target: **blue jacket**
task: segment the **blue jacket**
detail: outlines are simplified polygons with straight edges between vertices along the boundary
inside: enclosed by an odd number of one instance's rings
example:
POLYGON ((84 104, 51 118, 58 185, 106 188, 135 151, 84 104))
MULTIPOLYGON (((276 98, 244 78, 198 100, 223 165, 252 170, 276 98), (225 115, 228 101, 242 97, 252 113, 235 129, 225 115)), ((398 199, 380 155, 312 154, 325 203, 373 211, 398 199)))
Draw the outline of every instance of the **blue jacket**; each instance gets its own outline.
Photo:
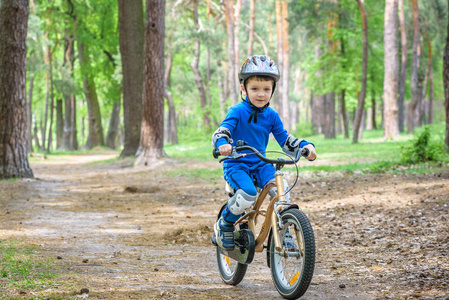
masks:
MULTIPOLYGON (((288 135, 278 114, 274 109, 268 107, 262 112, 257 113, 257 122, 248 122, 250 116, 253 112, 250 103, 246 101, 242 101, 229 109, 225 118, 219 127, 225 127, 231 131, 231 137, 233 140, 232 146, 235 146, 238 140, 242 140, 248 143, 248 145, 253 147, 262 152, 266 151, 269 140, 270 132, 281 147, 285 145, 288 135)), ((223 165, 224 169, 234 163, 246 163, 253 164, 261 161, 254 155, 249 155, 235 161, 233 160, 226 160, 223 165)), ((220 138, 216 144, 217 148, 229 142, 224 138, 220 138)), ((310 143, 302 141, 300 145, 302 147, 310 143)), ((248 153, 251 151, 243 151, 248 153)))

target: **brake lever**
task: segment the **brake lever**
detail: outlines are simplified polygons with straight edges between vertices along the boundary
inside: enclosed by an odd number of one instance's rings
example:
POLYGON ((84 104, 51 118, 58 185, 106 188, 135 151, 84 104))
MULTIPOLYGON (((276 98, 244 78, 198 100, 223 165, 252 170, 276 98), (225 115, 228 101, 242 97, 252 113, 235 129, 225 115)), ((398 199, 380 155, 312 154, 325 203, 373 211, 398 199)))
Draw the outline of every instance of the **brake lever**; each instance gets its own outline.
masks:
POLYGON ((229 159, 233 159, 235 160, 243 157, 247 155, 246 154, 242 154, 237 152, 235 149, 235 146, 234 148, 233 146, 232 151, 231 155, 230 155, 219 160, 220 163, 224 161, 225 160, 229 159))

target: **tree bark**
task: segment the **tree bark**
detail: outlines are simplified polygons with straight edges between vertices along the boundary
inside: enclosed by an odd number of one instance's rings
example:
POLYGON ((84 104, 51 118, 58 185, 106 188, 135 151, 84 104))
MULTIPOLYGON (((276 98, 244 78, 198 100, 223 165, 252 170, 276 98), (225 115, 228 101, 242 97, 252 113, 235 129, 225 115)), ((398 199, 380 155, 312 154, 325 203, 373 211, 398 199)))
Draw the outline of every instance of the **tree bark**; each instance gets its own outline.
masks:
POLYGON ((419 31, 419 12, 417 0, 412 0, 413 12, 414 37, 413 42, 412 68, 410 83, 412 92, 412 99, 409 106, 408 117, 408 126, 407 133, 413 133, 415 126, 415 119, 414 117, 417 106, 420 101, 421 95, 421 90, 419 87, 419 80, 418 76, 419 68, 419 55, 418 50, 420 38, 419 31))
POLYGON ((286 129, 289 131, 291 127, 289 112, 290 111, 289 90, 289 37, 288 8, 288 4, 285 0, 281 2, 282 18, 282 37, 283 67, 282 81, 283 79, 282 88, 283 89, 282 96, 283 119, 284 127, 287 123, 286 129))
POLYGON ((364 5, 361 0, 356 0, 359 7, 362 19, 363 41, 363 52, 362 75, 362 86, 360 94, 358 96, 358 103, 354 122, 353 139, 352 143, 354 144, 358 142, 359 138, 359 130, 361 125, 361 121, 364 108, 366 94, 367 78, 367 66, 368 46, 367 23, 367 18, 365 9, 364 5))
MULTIPOLYGON (((285 118, 285 111, 289 111, 288 110, 287 106, 284 111, 284 107, 284 66, 284 62, 283 55, 284 57, 283 44, 283 33, 282 10, 282 6, 280 0, 276 0, 275 3, 276 28, 277 30, 277 63, 279 71, 282 75, 277 84, 278 95, 276 99, 278 101, 274 104, 278 106, 279 113, 283 121, 284 120, 285 118)), ((285 127, 285 120, 283 122, 285 127)))
POLYGON ((85 49, 86 46, 81 42, 79 45, 79 53, 81 68, 82 68, 84 89, 87 104, 88 108, 88 118, 89 116, 88 124, 89 128, 88 137, 86 144, 86 149, 91 149, 97 146, 104 145, 104 140, 103 129, 101 119, 101 114, 94 79, 88 68, 90 65, 90 59, 88 50, 85 49))
POLYGON ((156 160, 164 156, 163 148, 164 132, 164 92, 165 88, 164 81, 164 48, 165 26, 165 0, 146 0, 146 6, 145 29, 144 71, 143 116, 142 120, 140 145, 137 154, 135 165, 143 165, 147 166, 156 160))
POLYGON ((27 129, 26 100, 26 69, 25 64, 27 47, 26 43, 28 18, 29 14, 29 4, 28 0, 7 1, 3 0, 0 5, 0 179, 13 178, 33 178, 33 173, 28 161, 27 154, 27 137, 26 133, 27 129))
POLYGON ((121 91, 119 93, 119 97, 118 102, 114 103, 111 115, 108 132, 106 140, 106 146, 112 149, 116 149, 116 144, 115 144, 119 129, 120 119, 120 111, 121 103, 120 99, 121 91))
POLYGON ((248 49, 247 56, 249 57, 253 55, 254 36, 255 30, 255 0, 250 0, 250 13, 249 32, 248 49))
POLYGON ((231 105, 235 105, 238 101, 237 100, 238 95, 236 87, 238 82, 237 80, 238 76, 235 67, 236 63, 235 58, 236 57, 235 50, 234 24, 234 9, 233 0, 224 0, 223 2, 224 6, 225 14, 226 25, 228 37, 228 51, 230 72, 231 74, 230 91, 231 105))
POLYGON ((165 88, 164 97, 166 98, 169 109, 168 114, 168 131, 167 129, 168 139, 166 139, 174 145, 178 144, 177 130, 176 117, 176 112, 174 104, 172 97, 171 92, 169 92, 168 88, 170 84, 170 79, 169 81, 170 76, 173 58, 171 53, 168 53, 167 58, 167 65, 165 70, 164 79, 164 84, 165 88))
MULTIPOLYGON (((429 92, 428 106, 423 110, 429 113, 425 117, 425 123, 428 124, 432 124, 433 118, 433 83, 432 62, 432 49, 431 42, 428 36, 426 36, 426 41, 428 49, 428 58, 427 73, 429 92)), ((427 89, 427 85, 426 83, 424 90, 426 91, 427 89)), ((423 94, 423 99, 425 99, 425 97, 426 93, 423 94)))
MULTIPOLYGON (((63 140, 61 150, 72 151, 78 149, 78 145, 76 121, 76 100, 73 89, 63 89, 64 105, 64 119, 63 140)), ((67 64, 69 72, 68 77, 70 78, 64 78, 66 77, 65 73, 61 74, 65 81, 73 81, 73 69, 75 58, 75 46, 74 48, 75 39, 73 35, 69 30, 73 31, 76 26, 76 17, 73 12, 73 5, 67 13, 72 18, 72 28, 66 28, 67 34, 64 39, 64 65, 67 64)), ((70 0, 68 4, 71 4, 70 0)))
POLYGON ((34 75, 31 75, 29 82, 29 91, 27 105, 27 150, 28 154, 33 152, 32 137, 32 99, 34 83, 34 75))
POLYGON ((142 1, 138 1, 118 0, 119 10, 119 39, 120 51, 122 59, 123 81, 123 108, 124 112, 123 116, 124 126, 124 147, 120 157, 122 158, 136 155, 140 143, 142 118, 140 118, 142 111, 142 101, 144 62, 144 30, 143 5, 142 1))
POLYGON ((50 93, 50 103, 49 107, 50 111, 50 122, 48 132, 48 138, 46 152, 49 153, 51 149, 52 139, 52 128, 53 124, 54 106, 54 100, 53 79, 52 57, 54 50, 54 49, 49 51, 49 63, 50 93))
MULTIPOLYGON (((234 36, 235 56, 235 68, 236 72, 238 72, 240 68, 240 59, 239 55, 240 49, 240 42, 238 32, 239 34, 240 28, 240 22, 241 2, 243 0, 236 0, 236 2, 234 8, 234 36)), ((235 80, 236 88, 237 92, 239 89, 240 85, 238 80, 235 80)), ((237 78, 237 74, 236 73, 235 78, 237 78)))
POLYGON ((345 139, 349 139, 349 130, 347 113, 345 99, 345 95, 346 91, 347 90, 343 89, 340 94, 340 100, 341 114, 343 122, 344 132, 345 139))
POLYGON ((63 142, 63 131, 64 127, 63 112, 63 100, 58 99, 56 102, 56 147, 57 149, 61 149, 63 142))
POLYGON ((324 137, 327 139, 332 139, 336 138, 335 123, 335 94, 336 93, 333 92, 329 93, 324 96, 325 102, 325 109, 324 120, 325 122, 323 127, 324 131, 324 137))
POLYGON ((398 114, 399 132, 404 132, 404 100, 407 71, 408 58, 407 33, 405 22, 404 5, 404 0, 398 0, 399 23, 400 27, 401 39, 401 66, 399 82, 398 108, 398 114))
POLYGON ((195 35, 194 42, 194 54, 193 59, 191 65, 190 65, 194 74, 195 80, 199 94, 203 117, 203 122, 206 127, 210 127, 210 121, 208 115, 208 111, 206 110, 207 104, 206 92, 201 74, 198 67, 199 63, 200 49, 200 42, 198 34, 199 34, 198 29, 198 0, 193 0, 193 15, 195 35))
POLYGON ((398 0, 386 0, 385 8, 384 35, 384 57, 385 55, 384 66, 385 71, 383 91, 384 105, 384 139, 392 139, 399 136, 398 115, 398 82, 399 78, 398 76, 399 70, 397 37, 398 17, 397 11, 398 7, 398 0))
MULTIPOLYGON (((446 43, 444 52, 443 63, 443 82, 444 86, 445 104, 446 127, 445 138, 446 150, 448 150, 449 152, 449 21, 448 23, 447 30, 446 43)), ((448 13, 449 11, 449 0, 448 1, 448 13)))
MULTIPOLYGON (((347 113, 346 105, 345 101, 347 100, 345 98, 346 90, 344 87, 340 93, 340 98, 339 96, 340 102, 341 114, 343 122, 344 132, 345 139, 349 139, 349 129, 347 113)), ((341 55, 343 59, 346 59, 345 46, 345 41, 342 36, 342 38, 340 39, 341 55)), ((344 68, 345 70, 346 66, 344 63, 342 66, 343 70, 344 68)))

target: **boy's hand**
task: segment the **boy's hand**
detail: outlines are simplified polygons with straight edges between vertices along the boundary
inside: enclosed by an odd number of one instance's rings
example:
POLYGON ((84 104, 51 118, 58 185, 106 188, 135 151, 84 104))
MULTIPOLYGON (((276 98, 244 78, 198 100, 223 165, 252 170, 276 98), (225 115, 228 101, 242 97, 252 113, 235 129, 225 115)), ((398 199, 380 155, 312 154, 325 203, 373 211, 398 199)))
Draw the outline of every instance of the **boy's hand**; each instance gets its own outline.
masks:
POLYGON ((306 158, 307 159, 310 161, 314 161, 315 160, 317 155, 316 156, 316 152, 314 146, 311 144, 309 144, 303 147, 308 149, 310 153, 309 154, 306 158))
POLYGON ((223 156, 227 156, 232 154, 232 146, 230 144, 227 144, 220 146, 218 149, 221 155, 223 156))

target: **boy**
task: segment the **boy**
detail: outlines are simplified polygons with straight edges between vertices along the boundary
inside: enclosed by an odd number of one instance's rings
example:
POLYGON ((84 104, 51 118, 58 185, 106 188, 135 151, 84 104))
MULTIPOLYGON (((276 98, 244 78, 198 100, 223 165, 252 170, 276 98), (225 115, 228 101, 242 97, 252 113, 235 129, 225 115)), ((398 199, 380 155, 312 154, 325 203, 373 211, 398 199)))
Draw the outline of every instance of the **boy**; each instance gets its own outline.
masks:
MULTIPOLYGON (((294 157, 299 148, 305 147, 311 150, 307 160, 315 160, 316 154, 314 146, 306 141, 297 139, 291 135, 285 130, 277 112, 270 108, 269 104, 280 76, 278 69, 274 61, 267 56, 261 55, 255 55, 245 60, 238 74, 241 85, 242 102, 231 107, 222 123, 212 136, 212 145, 219 150, 221 155, 226 156, 231 154, 233 146, 237 140, 242 140, 261 152, 265 151, 269 140, 269 134, 272 133, 284 152, 294 157)), ((226 160, 223 164, 224 178, 235 192, 229 201, 220 218, 214 226, 215 235, 219 246, 227 250, 232 250, 234 246, 234 222, 238 220, 246 209, 250 208, 256 199, 257 191, 252 179, 255 178, 260 188, 264 187, 268 182, 274 180, 275 169, 272 165, 261 161, 254 155, 249 155, 237 160, 226 160)), ((270 195, 274 195, 274 191, 270 191, 270 195)), ((289 193, 285 196, 289 199, 289 193)))

